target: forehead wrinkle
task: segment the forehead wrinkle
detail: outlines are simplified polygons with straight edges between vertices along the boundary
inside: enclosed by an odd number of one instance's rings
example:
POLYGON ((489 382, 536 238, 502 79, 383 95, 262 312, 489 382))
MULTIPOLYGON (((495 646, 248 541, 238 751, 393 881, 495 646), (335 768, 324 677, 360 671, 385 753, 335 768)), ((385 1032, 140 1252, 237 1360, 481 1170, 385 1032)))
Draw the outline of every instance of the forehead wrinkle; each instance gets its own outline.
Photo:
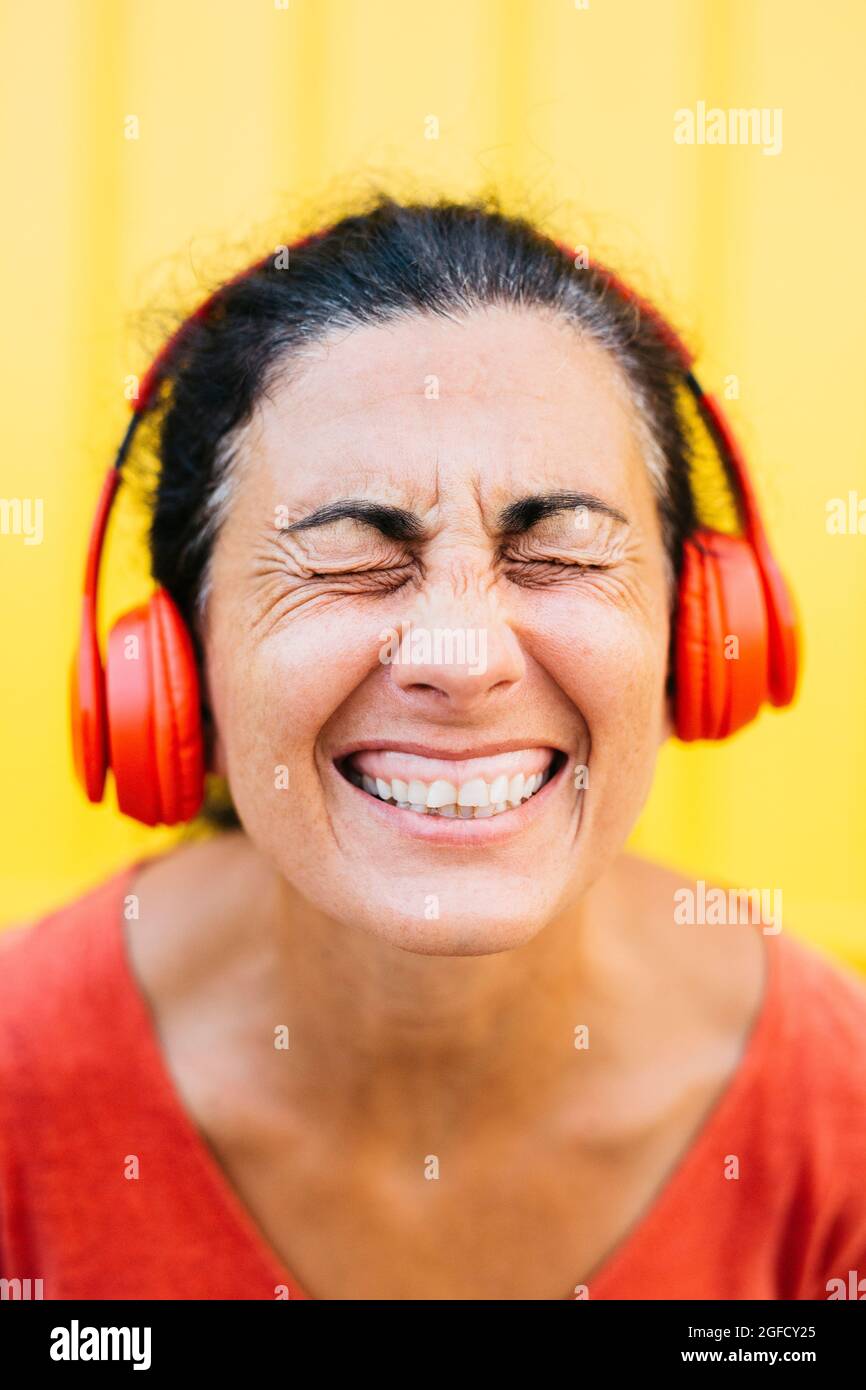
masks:
MULTIPOLYGON (((330 501, 357 496, 394 505, 416 514, 428 527, 439 524, 438 514, 447 498, 454 497, 466 518, 466 497, 471 498, 475 514, 488 535, 495 530, 495 521, 505 504, 528 493, 567 489, 599 492, 598 479, 583 476, 579 435, 576 439, 572 469, 567 453, 556 450, 556 457, 547 457, 543 448, 529 471, 514 449, 488 459, 491 468, 470 459, 468 471, 466 450, 459 446, 449 468, 441 440, 425 460, 407 447, 404 463, 398 451, 399 441, 383 450, 382 464, 373 465, 367 458, 335 451, 332 443, 321 459, 305 465, 303 439, 286 440, 285 450, 273 431, 266 431, 270 436, 261 450, 262 434, 254 435, 253 446, 273 484, 280 488, 280 474, 285 478, 284 490, 275 499, 292 520, 300 519, 330 501), (317 461, 322 466, 313 473, 317 461)), ((625 442, 639 453, 634 416, 619 399, 616 409, 625 431, 617 441, 616 456, 625 442)))
MULTIPOLYGON (((280 534, 293 534, 299 544, 315 545, 318 533, 345 519, 338 515, 328 517, 329 507, 337 511, 343 503, 350 507, 353 502, 365 502, 408 514, 407 520, 418 523, 418 533, 398 538, 408 545, 421 545, 433 540, 443 528, 441 508, 449 493, 459 493, 456 504, 456 522, 452 522, 452 529, 470 539, 475 539, 479 530, 491 539, 497 539, 501 532, 501 508, 494 493, 489 502, 490 518, 485 515, 480 476, 476 470, 466 479, 461 478, 451 487, 443 486, 439 462, 437 458, 431 499, 427 507, 407 506, 404 494, 396 501, 387 501, 379 479, 374 475, 367 477, 360 487, 356 485, 345 492, 329 488, 327 498, 321 504, 310 506, 302 501, 291 506, 281 505, 280 534)), ((387 534, 372 515, 366 519, 360 515, 356 521, 387 534)), ((269 536, 272 528, 269 520, 264 533, 269 536)))
MULTIPOLYGON (((453 500, 454 528, 471 536, 477 527, 493 540, 511 528, 502 520, 510 507, 539 496, 539 516, 527 524, 530 529, 553 514, 583 504, 603 515, 607 507, 627 526, 628 518, 611 502, 600 496, 595 485, 563 487, 560 477, 552 477, 550 468, 491 480, 485 492, 483 473, 478 467, 449 481, 437 454, 432 481, 407 477, 386 479, 373 469, 349 476, 344 483, 331 477, 289 504, 283 498, 277 503, 284 518, 282 528, 304 530, 307 522, 330 504, 356 500, 393 507, 417 519, 424 533, 406 541, 420 543, 433 538, 443 527, 442 508, 453 500), (554 504, 559 496, 563 499, 558 509, 554 504)), ((325 518, 310 529, 319 530, 331 523, 325 518)), ((521 531, 528 528, 522 524, 516 527, 521 531)))

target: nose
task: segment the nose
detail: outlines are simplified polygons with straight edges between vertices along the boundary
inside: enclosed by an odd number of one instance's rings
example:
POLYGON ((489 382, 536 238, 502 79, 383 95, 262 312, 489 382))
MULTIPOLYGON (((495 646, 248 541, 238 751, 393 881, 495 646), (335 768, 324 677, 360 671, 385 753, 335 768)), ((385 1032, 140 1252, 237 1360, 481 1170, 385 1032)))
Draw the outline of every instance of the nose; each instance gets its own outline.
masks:
POLYGON ((399 629, 391 630, 386 650, 379 653, 399 691, 432 717, 444 713, 467 716, 486 710, 493 699, 500 699, 518 685, 525 672, 525 657, 493 582, 484 573, 462 566, 460 572, 425 589, 401 620, 399 629))

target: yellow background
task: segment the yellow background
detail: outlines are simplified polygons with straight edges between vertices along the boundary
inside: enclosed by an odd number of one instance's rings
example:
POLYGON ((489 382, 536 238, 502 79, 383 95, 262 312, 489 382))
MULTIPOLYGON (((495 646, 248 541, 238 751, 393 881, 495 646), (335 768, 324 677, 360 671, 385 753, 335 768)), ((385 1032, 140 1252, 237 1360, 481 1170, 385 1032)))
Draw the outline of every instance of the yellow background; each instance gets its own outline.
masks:
MULTIPOLYGON (((715 391, 734 373, 741 395, 727 406, 748 453, 775 549, 797 592, 805 633, 805 678, 794 710, 769 713, 725 746, 668 746, 633 846, 712 882, 783 889, 785 926, 866 970, 866 536, 827 535, 826 500, 866 489, 866 182, 863 178, 865 6, 857 0, 591 0, 587 9, 566 0, 295 0, 57 0, 7 4, 2 9, 3 316, 3 496, 44 498, 44 543, 27 547, 20 536, 0 535, 3 605, 2 760, 5 776, 0 816, 3 892, 0 920, 21 920, 66 900, 125 862, 171 840, 119 816, 112 802, 91 808, 73 781, 67 723, 68 666, 76 632, 84 548, 99 483, 128 421, 125 377, 141 372, 180 308, 190 308, 219 279, 366 191, 371 177, 398 194, 469 194, 491 187, 563 238, 589 241, 655 297, 700 347, 700 377, 715 391), (675 145, 674 111, 706 106, 782 108, 783 152, 770 158, 758 147, 675 145), (128 116, 139 118, 139 139, 124 138, 128 116), (438 117, 439 139, 424 138, 427 117, 438 117)), ((116 513, 102 611, 103 625, 149 591, 139 519, 128 502, 116 513)))

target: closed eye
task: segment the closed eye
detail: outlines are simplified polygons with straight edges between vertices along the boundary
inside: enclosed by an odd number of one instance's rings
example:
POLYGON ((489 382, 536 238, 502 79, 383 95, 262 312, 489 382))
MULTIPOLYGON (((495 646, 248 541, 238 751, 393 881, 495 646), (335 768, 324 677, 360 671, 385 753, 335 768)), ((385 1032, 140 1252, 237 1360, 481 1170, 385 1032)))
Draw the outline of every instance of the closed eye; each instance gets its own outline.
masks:
POLYGON ((512 560, 508 562, 508 576, 514 582, 527 585, 537 581, 544 582, 558 577, 579 578, 586 573, 610 569, 610 563, 574 560, 548 559, 537 558, 529 560, 512 560))
POLYGON ((414 565, 404 563, 396 566, 370 566, 358 569, 322 571, 306 570, 303 575, 305 580, 329 585, 334 588, 359 592, 393 592, 404 585, 412 576, 415 571, 414 565))

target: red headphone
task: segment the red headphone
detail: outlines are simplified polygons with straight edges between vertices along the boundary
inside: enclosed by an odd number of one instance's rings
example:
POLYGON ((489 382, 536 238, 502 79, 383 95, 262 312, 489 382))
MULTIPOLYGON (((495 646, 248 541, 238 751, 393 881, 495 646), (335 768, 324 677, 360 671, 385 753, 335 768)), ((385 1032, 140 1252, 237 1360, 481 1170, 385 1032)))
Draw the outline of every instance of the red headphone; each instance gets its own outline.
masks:
MULTIPOLYGON (((83 592, 81 631, 72 667, 71 704, 73 749, 76 774, 91 802, 102 800, 107 769, 113 769, 119 810, 148 825, 173 824, 194 818, 204 797, 204 758, 198 669, 191 636, 171 596, 158 586, 149 600, 118 618, 109 634, 105 670, 101 662, 97 633, 98 574, 108 518, 135 429, 153 399, 176 343, 190 323, 206 317, 222 285, 173 334, 150 367, 132 404, 133 416, 116 459, 103 484, 89 540, 83 592)), ((711 434, 736 493, 743 533, 737 537, 709 528, 696 529, 684 544, 673 645, 675 730, 681 740, 724 739, 751 721, 765 702, 782 707, 792 701, 797 679, 797 623, 791 596, 770 551, 744 460, 717 400, 703 392, 691 369, 694 357, 658 311, 604 267, 594 263, 617 293, 638 307, 680 359, 684 379, 711 434), (727 651, 731 637, 738 639, 734 651, 727 651)), ((268 264, 270 256, 227 282, 232 284, 268 264)), ((325 230, 294 244, 293 251, 327 234, 325 230)), ((559 243, 571 260, 573 249, 559 243)))

